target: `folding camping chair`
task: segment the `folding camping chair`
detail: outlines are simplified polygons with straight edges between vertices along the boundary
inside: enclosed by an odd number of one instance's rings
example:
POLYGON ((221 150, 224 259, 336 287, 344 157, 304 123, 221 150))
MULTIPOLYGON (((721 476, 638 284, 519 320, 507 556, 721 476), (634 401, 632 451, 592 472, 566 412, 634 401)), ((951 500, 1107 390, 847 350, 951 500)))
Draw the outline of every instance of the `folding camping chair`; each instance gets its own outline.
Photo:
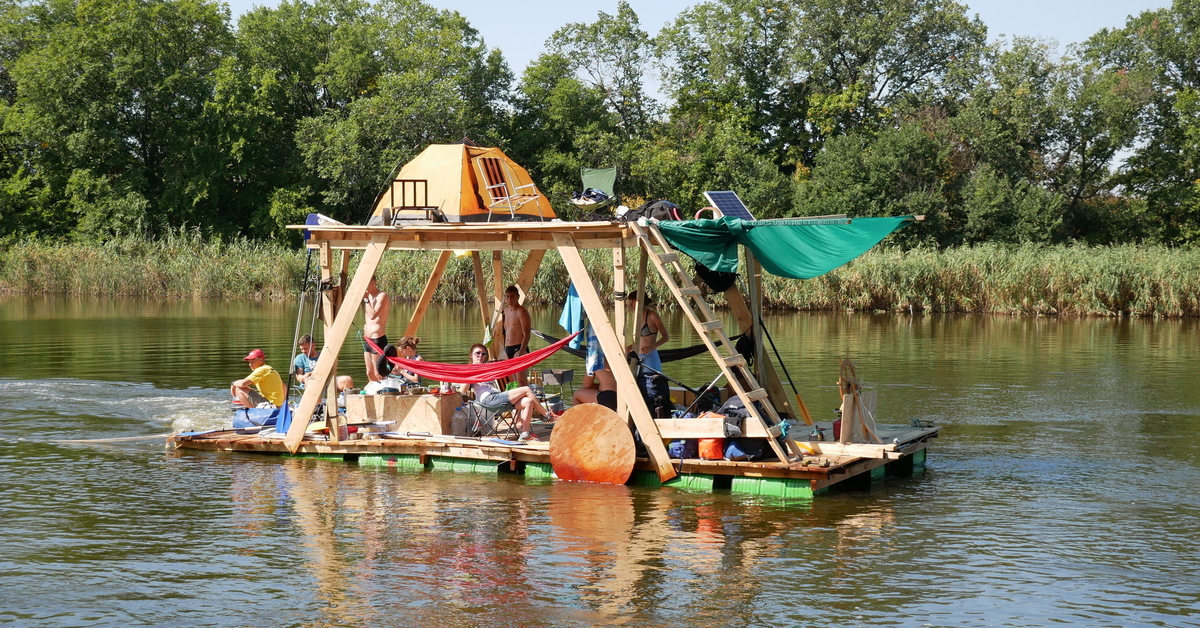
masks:
POLYGON ((567 386, 567 395, 564 399, 569 399, 573 392, 573 383, 574 369, 547 369, 542 371, 542 381, 543 389, 548 386, 554 386, 558 387, 558 393, 562 398, 563 392, 563 386, 567 386))
POLYGON ((510 436, 514 438, 519 436, 516 426, 516 414, 514 406, 510 403, 506 403, 495 406, 487 406, 475 400, 466 400, 466 409, 469 429, 469 433, 485 437, 505 437, 510 436))
MULTIPOLYGON (((474 160, 487 194, 486 201, 488 205, 488 222, 491 222, 493 212, 498 209, 508 210, 512 219, 520 208, 528 203, 537 201, 540 194, 535 183, 517 186, 512 183, 515 178, 511 170, 502 159, 495 157, 479 157, 474 160)), ((539 216, 543 218, 539 204, 539 216)))
POLYGON ((594 211, 606 208, 616 203, 615 184, 617 173, 617 167, 598 169, 582 167, 580 173, 581 181, 585 192, 590 189, 597 190, 604 193, 608 199, 585 208, 594 211))

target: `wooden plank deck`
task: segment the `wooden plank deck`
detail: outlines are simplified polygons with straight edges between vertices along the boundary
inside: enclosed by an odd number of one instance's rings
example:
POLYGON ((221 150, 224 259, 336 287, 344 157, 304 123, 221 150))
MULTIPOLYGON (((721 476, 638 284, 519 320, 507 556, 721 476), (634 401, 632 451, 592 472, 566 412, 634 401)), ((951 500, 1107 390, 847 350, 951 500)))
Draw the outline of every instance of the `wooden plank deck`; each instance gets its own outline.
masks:
MULTIPOLYGON (((825 453, 804 456, 799 462, 761 461, 756 462, 694 459, 671 460, 678 473, 760 478, 790 478, 810 481, 814 490, 828 487, 925 449, 928 440, 937 436, 939 428, 920 428, 907 426, 879 425, 880 436, 891 441, 883 445, 857 445, 857 447, 873 447, 891 454, 866 456, 825 453)), ((334 443, 311 436, 303 441, 297 453, 337 455, 417 455, 423 464, 434 457, 507 463, 514 472, 527 463, 550 463, 550 446, 548 441, 513 444, 492 439, 435 435, 389 435, 383 438, 367 440, 346 440, 334 443)), ((282 437, 265 438, 255 434, 239 434, 234 429, 190 435, 174 435, 167 440, 174 448, 211 451, 286 454, 288 450, 282 437)), ((657 468, 645 457, 636 459, 635 470, 653 471, 657 468)), ((839 443, 818 443, 800 440, 800 444, 835 446, 839 443)))

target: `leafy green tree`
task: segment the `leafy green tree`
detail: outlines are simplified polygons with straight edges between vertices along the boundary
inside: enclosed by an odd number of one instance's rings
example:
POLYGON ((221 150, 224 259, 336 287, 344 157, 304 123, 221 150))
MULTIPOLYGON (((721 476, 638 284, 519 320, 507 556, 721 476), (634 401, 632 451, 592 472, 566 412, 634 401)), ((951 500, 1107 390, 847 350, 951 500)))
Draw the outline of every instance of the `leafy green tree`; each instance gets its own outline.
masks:
POLYGON ((385 0, 352 17, 341 17, 328 45, 328 60, 318 68, 317 87, 333 106, 325 106, 319 113, 303 118, 297 125, 296 142, 308 171, 321 182, 320 203, 334 216, 362 218, 394 167, 430 143, 452 141, 467 136, 485 141, 498 135, 501 105, 512 78, 498 52, 488 50, 477 34, 458 13, 437 10, 416 0, 385 0))
POLYGON ((620 166, 627 177, 616 115, 607 109, 605 95, 599 88, 587 85, 575 76, 574 66, 562 55, 545 53, 527 67, 518 86, 512 103, 513 109, 504 143, 507 153, 528 169, 561 216, 573 216, 574 208, 565 200, 580 187, 580 167, 620 166))
POLYGON ((1030 242, 1047 243, 1060 241, 1063 219, 1063 198, 1026 179, 1011 179, 986 164, 971 173, 963 191, 964 239, 968 242, 997 241, 1006 242, 1030 242))
POLYGON ((1190 243, 1200 241, 1200 158, 1200 110, 1197 106, 1200 90, 1200 0, 1176 0, 1170 7, 1141 13, 1129 19, 1123 29, 1103 29, 1085 43, 1084 56, 1098 63, 1097 74, 1103 74, 1106 82, 1119 85, 1147 80, 1146 104, 1139 112, 1136 143, 1130 156, 1121 168, 1121 182, 1128 191, 1146 199, 1147 222, 1157 231, 1152 237, 1170 243, 1190 243))
POLYGON ((550 52, 570 61, 572 68, 583 82, 603 93, 608 109, 617 115, 623 139, 627 140, 645 136, 656 119, 658 105, 646 92, 645 80, 653 54, 653 39, 641 28, 638 16, 625 0, 621 0, 614 16, 600 11, 594 23, 569 23, 551 34, 548 45, 550 52))
POLYGON ((51 194, 53 211, 60 232, 78 227, 77 236, 101 237, 136 224, 154 234, 174 222, 203 215, 211 199, 204 194, 202 183, 214 175, 211 149, 205 142, 203 108, 212 93, 211 72, 233 40, 227 26, 227 9, 204 0, 90 0, 86 2, 52 2, 29 9, 41 23, 34 42, 15 59, 10 72, 16 95, 5 114, 5 130, 20 142, 26 175, 51 194), (106 211, 120 211, 109 221, 106 211))
POLYGON ((960 244, 965 221, 960 204, 955 201, 962 183, 962 172, 954 166, 955 156, 951 142, 946 141, 944 126, 928 125, 924 127, 916 121, 908 121, 893 129, 884 129, 872 134, 850 134, 831 138, 818 156, 810 178, 800 188, 796 199, 799 215, 891 216, 909 214, 926 215, 926 221, 917 229, 906 229, 898 235, 899 241, 908 244, 922 243, 946 246, 960 244))

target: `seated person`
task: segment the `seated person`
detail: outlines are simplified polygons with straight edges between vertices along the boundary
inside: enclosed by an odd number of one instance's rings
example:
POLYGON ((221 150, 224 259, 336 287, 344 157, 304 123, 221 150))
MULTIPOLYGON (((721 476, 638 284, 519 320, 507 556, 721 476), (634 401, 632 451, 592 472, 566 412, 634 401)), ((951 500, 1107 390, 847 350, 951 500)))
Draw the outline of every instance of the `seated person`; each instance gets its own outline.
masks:
MULTIPOLYGON (((299 352, 293 362, 293 376, 298 383, 296 387, 302 390, 309 379, 319 357, 319 352, 315 349, 315 344, 311 335, 305 333, 298 342, 299 352)), ((336 376, 337 391, 342 392, 353 388, 353 382, 351 376, 336 376)))
POLYGON ((595 403, 609 408, 615 411, 617 404, 616 382, 611 370, 607 368, 602 368, 589 375, 596 382, 596 386, 577 389, 573 395, 573 405, 588 403, 595 403))
MULTIPOLYGON (((508 404, 512 406, 517 414, 515 422, 521 441, 540 441, 538 437, 530 432, 532 418, 534 411, 551 420, 557 416, 549 412, 538 402, 535 392, 530 387, 524 386, 503 392, 490 381, 472 384, 460 384, 459 392, 466 396, 469 391, 473 393, 475 401, 489 408, 508 404)), ((483 364, 490 361, 488 349, 483 345, 477 343, 471 346, 469 359, 471 364, 483 364)))
POLYGON ((269 407, 278 408, 287 400, 284 385, 280 376, 272 367, 266 364, 265 355, 261 349, 253 349, 243 360, 247 362, 252 371, 248 377, 231 382, 230 391, 234 402, 248 408, 269 407))
POLYGON ((588 340, 585 364, 586 372, 582 387, 574 392, 572 400, 574 405, 585 403, 597 403, 616 411, 616 388, 615 379, 603 353, 600 349, 598 340, 590 323, 588 329, 588 340))
MULTIPOLYGON (((418 352, 416 348, 420 341, 420 338, 411 336, 402 336, 398 342, 399 357, 411 360, 423 360, 423 358, 418 352)), ((399 369, 395 374, 412 384, 421 385, 421 378, 417 373, 404 369, 399 369)))
POLYGON ((395 345, 388 344, 383 347, 383 354, 378 356, 375 365, 376 372, 381 378, 370 382, 364 387, 363 392, 369 395, 374 395, 386 390, 403 391, 410 383, 409 379, 402 377, 403 371, 386 359, 390 357, 397 357, 399 352, 395 345))

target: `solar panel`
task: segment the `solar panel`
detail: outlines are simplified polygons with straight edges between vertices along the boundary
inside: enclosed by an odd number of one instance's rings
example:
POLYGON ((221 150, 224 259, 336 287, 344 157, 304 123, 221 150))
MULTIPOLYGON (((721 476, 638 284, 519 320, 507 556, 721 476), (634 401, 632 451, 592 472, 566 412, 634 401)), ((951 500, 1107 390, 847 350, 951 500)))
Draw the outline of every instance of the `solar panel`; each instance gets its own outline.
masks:
POLYGON ((704 195, 711 205, 720 210, 722 215, 745 220, 755 220, 755 219, 734 191, 705 191, 704 195))

